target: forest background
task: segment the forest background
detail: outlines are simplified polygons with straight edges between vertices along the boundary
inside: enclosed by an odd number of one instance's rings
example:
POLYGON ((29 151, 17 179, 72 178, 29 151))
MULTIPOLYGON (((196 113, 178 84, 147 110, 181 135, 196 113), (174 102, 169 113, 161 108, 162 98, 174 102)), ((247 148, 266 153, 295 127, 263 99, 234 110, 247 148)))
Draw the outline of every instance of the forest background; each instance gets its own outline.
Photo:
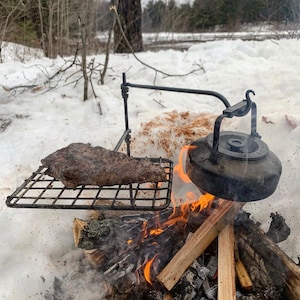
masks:
MULTIPOLYGON (((107 32, 117 25, 115 16, 119 9, 119 5, 123 3, 123 9, 127 15, 133 14, 135 15, 127 20, 132 23, 141 23, 142 32, 183 32, 238 31, 246 24, 271 24, 280 28, 298 26, 300 17, 300 1, 296 0, 195 0, 184 5, 174 0, 163 0, 149 1, 141 8, 141 0, 125 1, 121 0, 117 1, 93 0, 84 1, 78 0, 39 0, 35 1, 25 0, 0 0, 0 58, 3 41, 21 44, 31 47, 41 48, 47 57, 51 57, 73 55, 78 47, 78 40, 81 35, 80 23, 85 25, 87 50, 89 54, 102 53, 105 46, 97 37, 100 32, 107 32), (116 4, 117 10, 111 8, 116 4), (138 8, 133 11, 132 7, 138 8)), ((140 51, 144 49, 140 47, 135 51, 140 51)), ((123 52, 119 51, 115 48, 115 52, 123 52)))

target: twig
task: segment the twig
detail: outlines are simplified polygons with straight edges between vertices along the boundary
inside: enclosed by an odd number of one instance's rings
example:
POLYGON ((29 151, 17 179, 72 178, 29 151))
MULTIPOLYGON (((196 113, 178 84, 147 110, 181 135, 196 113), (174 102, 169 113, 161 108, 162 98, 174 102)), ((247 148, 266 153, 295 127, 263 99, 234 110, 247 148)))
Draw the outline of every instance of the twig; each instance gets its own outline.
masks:
POLYGON ((33 84, 31 85, 20 85, 12 87, 9 87, 1 85, 1 86, 6 92, 10 92, 17 89, 29 89, 34 88, 40 85, 36 84, 33 84))
POLYGON ((159 101, 153 98, 152 100, 158 104, 163 108, 166 108, 166 106, 165 106, 159 101))
MULTIPOLYGON (((94 65, 95 58, 93 58, 90 63, 89 66, 92 66, 88 68, 91 70, 90 73, 89 79, 93 94, 95 98, 99 98, 98 97, 96 94, 92 80, 93 71, 95 70, 94 65)), ((102 115, 102 111, 101 104, 99 101, 98 104, 97 104, 99 108, 100 115, 102 115)))

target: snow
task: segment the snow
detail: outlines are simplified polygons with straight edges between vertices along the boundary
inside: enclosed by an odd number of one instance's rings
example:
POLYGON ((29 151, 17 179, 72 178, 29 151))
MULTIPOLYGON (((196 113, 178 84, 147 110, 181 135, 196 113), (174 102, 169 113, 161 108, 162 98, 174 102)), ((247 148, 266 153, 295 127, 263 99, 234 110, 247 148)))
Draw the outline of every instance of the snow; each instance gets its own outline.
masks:
MULTIPOLYGON (((62 58, 51 60, 40 55, 24 57, 20 63, 8 46, 4 48, 4 63, 0 65, 1 87, 0 92, 0 194, 2 199, 0 209, 1 238, 0 261, 1 270, 0 281, 0 299, 51 299, 54 278, 64 279, 61 289, 73 299, 99 299, 106 289, 101 284, 101 275, 88 266, 82 258, 82 252, 74 247, 72 236, 72 224, 74 217, 84 218, 88 215, 86 211, 13 209, 5 206, 5 200, 40 164, 40 160, 50 153, 73 142, 86 142, 111 149, 115 146, 124 129, 123 109, 120 88, 122 72, 126 72, 128 81, 134 83, 211 90, 221 93, 233 104, 244 99, 246 90, 253 89, 256 95, 251 97, 258 107, 258 131, 271 150, 281 159, 283 170, 277 191, 265 200, 247 204, 245 208, 267 229, 272 211, 282 214, 291 228, 291 234, 287 240, 278 245, 296 261, 300 251, 299 209, 300 179, 300 97, 300 47, 298 39, 256 41, 226 40, 195 44, 185 51, 166 50, 136 54, 142 61, 158 69, 171 74, 185 74, 195 69, 189 76, 164 76, 140 64, 131 54, 112 54, 104 86, 98 85, 94 79, 95 92, 98 98, 94 98, 90 89, 90 100, 82 102, 82 82, 72 82, 81 75, 75 72, 78 68, 74 67, 45 85, 46 80, 66 63, 62 58), (8 88, 38 84, 38 88, 8 88), (100 116, 99 104, 104 112, 100 116)), ((129 99, 130 126, 133 130, 133 138, 141 129, 141 124, 170 111, 202 113, 219 115, 224 108, 222 103, 211 97, 166 93, 130 88, 129 99)), ((249 117, 232 119, 224 125, 239 131, 250 132, 249 117)), ((96 55, 96 62, 104 63, 104 55, 96 55)))

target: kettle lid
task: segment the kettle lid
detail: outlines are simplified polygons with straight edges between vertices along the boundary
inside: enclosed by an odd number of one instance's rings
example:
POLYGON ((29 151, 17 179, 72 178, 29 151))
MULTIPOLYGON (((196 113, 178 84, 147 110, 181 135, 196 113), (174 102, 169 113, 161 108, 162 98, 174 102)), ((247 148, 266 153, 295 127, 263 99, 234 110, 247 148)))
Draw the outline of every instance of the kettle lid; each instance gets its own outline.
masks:
MULTIPOLYGON (((225 132, 221 132, 219 138, 218 153, 222 154, 228 157, 233 159, 244 160, 259 160, 263 158, 268 154, 269 150, 268 145, 259 138, 255 136, 239 132, 227 131, 223 131, 225 132)), ((215 135, 211 134, 207 136, 206 140, 211 149, 213 149, 213 141, 215 135)))

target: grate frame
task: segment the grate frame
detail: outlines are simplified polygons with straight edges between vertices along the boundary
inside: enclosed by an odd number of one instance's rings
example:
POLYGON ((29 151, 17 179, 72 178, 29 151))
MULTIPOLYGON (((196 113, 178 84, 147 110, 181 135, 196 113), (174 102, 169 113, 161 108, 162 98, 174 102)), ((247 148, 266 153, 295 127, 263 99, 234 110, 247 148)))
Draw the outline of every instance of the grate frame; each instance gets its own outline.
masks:
POLYGON ((41 166, 28 178, 18 187, 14 193, 7 197, 6 206, 14 208, 29 208, 52 209, 71 209, 94 210, 123 210, 156 211, 165 209, 170 205, 173 174, 173 161, 163 158, 135 158, 138 159, 146 159, 161 166, 165 171, 167 175, 167 181, 159 183, 134 183, 126 185, 102 186, 83 185, 79 186, 74 189, 65 187, 59 180, 46 175, 47 167, 41 166))

